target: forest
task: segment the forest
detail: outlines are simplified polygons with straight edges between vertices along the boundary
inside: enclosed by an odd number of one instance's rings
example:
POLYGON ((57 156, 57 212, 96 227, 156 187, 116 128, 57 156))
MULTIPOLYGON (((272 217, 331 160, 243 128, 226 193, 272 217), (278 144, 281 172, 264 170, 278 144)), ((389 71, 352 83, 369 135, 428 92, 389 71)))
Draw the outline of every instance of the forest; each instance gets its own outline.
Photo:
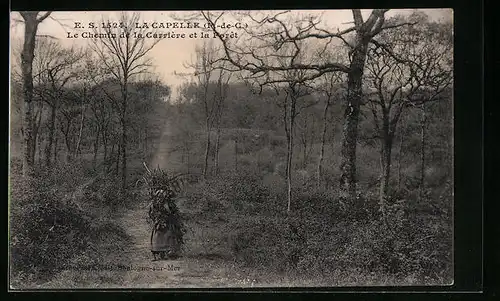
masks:
POLYGON ((364 19, 359 9, 352 9, 352 23, 344 30, 325 26, 318 15, 295 12, 250 11, 242 12, 190 12, 190 22, 208 23, 211 38, 198 42, 192 60, 184 63, 191 72, 187 81, 176 87, 154 72, 155 58, 148 54, 162 39, 147 39, 144 34, 153 30, 134 26, 143 23, 140 13, 121 13, 118 21, 126 26, 119 28, 95 28, 92 33, 104 38, 90 39, 85 46, 68 46, 55 38, 37 34, 38 25, 58 16, 56 12, 16 12, 24 36, 17 42, 11 39, 9 210, 10 283, 12 287, 196 287, 444 285, 453 283, 453 29, 452 21, 434 20, 419 10, 387 17, 388 10, 374 9, 364 19), (170 173, 194 175, 185 184, 177 203, 188 229, 180 262, 187 266, 179 276, 150 272, 102 271, 83 273, 77 267, 100 264, 147 265, 149 231, 145 216, 147 196, 139 181, 145 172, 144 166, 159 167, 170 173), (230 38, 217 23, 232 13, 234 18, 248 21, 248 28, 240 29, 239 38, 230 38), (136 33, 119 38, 120 32, 136 33))

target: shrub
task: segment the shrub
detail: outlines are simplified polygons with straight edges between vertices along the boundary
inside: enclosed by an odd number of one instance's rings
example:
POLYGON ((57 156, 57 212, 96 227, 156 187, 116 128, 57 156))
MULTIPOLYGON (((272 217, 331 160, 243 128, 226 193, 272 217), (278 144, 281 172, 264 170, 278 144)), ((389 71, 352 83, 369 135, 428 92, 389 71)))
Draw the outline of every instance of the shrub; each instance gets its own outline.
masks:
POLYGON ((90 231, 90 223, 87 215, 74 204, 65 199, 60 198, 53 187, 44 185, 43 181, 32 179, 24 182, 12 180, 12 196, 10 204, 11 261, 12 265, 12 271, 43 276, 48 276, 63 268, 69 259, 85 250, 89 242, 88 235, 90 231))
POLYGON ((383 279, 400 279, 399 284, 413 284, 404 281, 418 281, 418 283, 434 283, 447 284, 451 278, 451 227, 447 216, 434 213, 422 213, 416 214, 408 210, 409 202, 404 200, 394 200, 383 215, 379 212, 376 198, 358 197, 358 204, 351 205, 347 211, 343 210, 333 191, 311 190, 297 193, 291 215, 285 218, 285 214, 270 217, 247 216, 233 223, 231 228, 235 230, 231 240, 231 248, 234 258, 250 266, 264 266, 273 270, 290 274, 305 275, 318 279, 328 279, 336 275, 357 275, 356 285, 363 285, 360 279, 372 284, 384 284, 383 279))
POLYGON ((297 265, 300 255, 300 244, 297 243, 298 237, 289 231, 288 224, 282 219, 243 218, 233 221, 231 227, 234 231, 230 239, 231 251, 235 260, 243 263, 248 266, 257 267, 263 267, 281 272, 286 272, 293 269, 297 265))
POLYGON ((20 166, 13 160, 10 177, 10 183, 9 216, 10 250, 12 285, 17 288, 31 286, 35 284, 44 283, 63 271, 72 270, 75 265, 95 264, 97 259, 101 262, 108 257, 113 257, 117 249, 123 249, 130 239, 113 218, 116 214, 117 204, 123 203, 123 198, 117 191, 113 178, 95 176, 83 163, 75 162, 66 165, 56 166, 50 172, 39 167, 34 177, 25 180, 20 174, 20 166))
POLYGON ((258 157, 258 168, 261 173, 272 173, 274 170, 275 163, 276 161, 271 150, 267 147, 264 147, 258 151, 257 152, 256 156, 258 157))
POLYGON ((451 225, 447 224, 448 216, 432 213, 418 213, 409 210, 409 204, 415 205, 409 200, 393 200, 392 205, 388 206, 385 216, 379 215, 370 219, 349 225, 350 241, 346 244, 347 248, 338 256, 337 260, 351 267, 377 274, 392 275, 399 279, 412 275, 418 279, 419 283, 432 283, 430 280, 444 284, 448 283, 451 276, 451 258, 450 254, 451 246, 451 225))
POLYGON ((193 186, 187 194, 189 205, 205 211, 216 212, 241 212, 239 213, 249 212, 253 213, 268 209, 267 204, 270 197, 269 189, 263 185, 261 180, 258 176, 250 174, 238 175, 227 175, 212 179, 202 183, 193 186))

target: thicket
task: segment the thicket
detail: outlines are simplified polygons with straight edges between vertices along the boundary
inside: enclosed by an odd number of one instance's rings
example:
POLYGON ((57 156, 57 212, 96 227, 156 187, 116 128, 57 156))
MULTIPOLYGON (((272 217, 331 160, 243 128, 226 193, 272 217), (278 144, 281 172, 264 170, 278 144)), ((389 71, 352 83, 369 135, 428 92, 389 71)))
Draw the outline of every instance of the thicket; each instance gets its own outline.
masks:
POLYGON ((11 167, 9 207, 10 211, 9 229, 10 237, 11 286, 18 288, 35 285, 49 281, 59 273, 70 270, 79 275, 81 270, 116 258, 116 254, 121 252, 131 240, 115 219, 117 210, 125 207, 127 200, 132 200, 132 195, 122 195, 116 191, 118 180, 103 174, 96 174, 92 168, 86 168, 91 164, 76 161, 70 164, 59 164, 49 171, 40 167, 30 179, 24 179, 20 176, 21 166, 20 161, 12 160, 11 167))
MULTIPOLYGON (((445 102, 433 108, 437 115, 429 118, 425 190, 420 198, 418 178, 420 167, 414 159, 420 153, 418 115, 409 115, 399 130, 404 135, 403 148, 395 147, 394 162, 387 208, 384 215, 380 210, 378 190, 379 162, 376 143, 370 143, 368 138, 358 146, 360 187, 357 200, 351 204, 344 204, 336 188, 337 173, 335 155, 339 150, 339 140, 331 139, 327 149, 332 156, 325 163, 325 186, 316 185, 315 175, 318 145, 313 143, 311 154, 305 167, 299 154, 294 159, 291 214, 286 213, 286 186, 283 167, 279 163, 283 158, 280 153, 286 146, 278 142, 279 132, 263 133, 257 130, 227 130, 221 140, 222 150, 236 137, 239 141, 238 170, 228 163, 219 175, 189 187, 185 206, 194 215, 188 217, 201 227, 214 227, 218 233, 200 235, 206 255, 228 258, 243 265, 298 279, 308 278, 318 285, 375 285, 450 284, 453 279, 452 243, 453 235, 453 216, 451 148, 442 142, 448 140, 451 134, 446 107, 449 103, 445 102), (268 157, 262 156, 269 146, 273 148, 268 157), (263 141, 251 139, 259 134, 263 141)), ((361 132, 366 131, 371 125, 368 120, 361 124, 361 132)), ((231 163, 232 152, 227 152, 223 158, 231 163)))
POLYGON ((290 215, 286 214, 286 199, 256 176, 240 175, 224 177, 200 184, 189 191, 187 207, 198 208, 197 222, 205 225, 216 222, 220 235, 209 242, 216 250, 229 250, 231 259, 244 265, 297 278, 308 277, 323 285, 346 285, 421 284, 430 283, 449 284, 453 279, 451 250, 452 234, 451 185, 447 184, 439 190, 427 190, 425 199, 418 200, 416 194, 400 194, 393 197, 385 215, 380 214, 376 192, 360 195, 356 203, 347 209, 340 205, 336 190, 304 189, 295 193, 294 198, 296 202, 290 215))

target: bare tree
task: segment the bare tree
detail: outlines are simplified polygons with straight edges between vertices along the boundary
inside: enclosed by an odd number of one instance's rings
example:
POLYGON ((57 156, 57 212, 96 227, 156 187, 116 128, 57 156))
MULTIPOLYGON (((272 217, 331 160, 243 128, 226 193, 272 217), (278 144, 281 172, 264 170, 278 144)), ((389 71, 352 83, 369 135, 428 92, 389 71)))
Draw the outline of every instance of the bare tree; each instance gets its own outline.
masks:
MULTIPOLYGON (((286 175, 287 185, 287 212, 291 212, 292 192, 292 160, 293 156, 295 127, 296 119, 301 110, 305 108, 305 106, 301 107, 298 103, 301 98, 311 94, 311 88, 300 83, 300 76, 298 76, 296 81, 290 81, 285 89, 285 94, 282 107, 283 109, 283 116, 287 141, 286 175)), ((300 71, 296 73, 301 73, 300 71)))
POLYGON ((302 149, 302 168, 306 169, 309 156, 312 150, 312 146, 315 140, 315 135, 316 123, 314 114, 311 112, 305 112, 299 120, 298 125, 299 138, 302 149))
POLYGON ((80 122, 78 132, 77 141, 76 139, 75 154, 78 156, 82 155, 81 154, 81 148, 82 136, 84 128, 85 120, 85 113, 86 111, 88 98, 87 87, 84 86, 82 90, 82 97, 80 111, 80 122))
MULTIPOLYGON (((400 117, 406 107, 411 106, 420 106, 422 110, 422 124, 425 124, 425 103, 440 99, 444 91, 449 88, 451 81, 452 67, 450 63, 452 46, 450 32, 446 26, 428 22, 425 15, 414 14, 409 17, 410 21, 418 21, 418 25, 413 25, 390 32, 382 34, 381 37, 369 51, 367 67, 367 83, 371 90, 368 99, 368 104, 372 112, 377 137, 380 141, 381 149, 380 203, 380 207, 383 212, 387 201, 390 177, 392 149, 395 134, 400 117)), ((425 144, 425 127, 423 125, 421 133, 423 144, 425 144)), ((389 21, 393 23, 399 23, 404 20, 399 17, 389 21)), ((423 150, 421 158, 425 158, 423 150)), ((421 173, 421 183, 423 182, 421 173)))
POLYGON ((56 120, 60 102, 67 84, 70 80, 75 79, 79 76, 81 69, 78 64, 84 53, 74 47, 68 48, 64 48, 58 41, 50 39, 44 38, 39 40, 36 47, 37 55, 35 59, 36 67, 36 73, 34 77, 37 81, 35 89, 36 93, 42 101, 48 104, 50 110, 48 124, 48 140, 45 149, 45 159, 47 167, 51 166, 52 151, 54 147, 54 138, 56 126, 56 120))
POLYGON ((215 143, 214 164, 214 170, 216 176, 219 172, 219 153, 221 130, 221 125, 223 114, 225 101, 227 97, 228 93, 229 86, 229 82, 231 78, 231 73, 226 72, 223 67, 217 70, 219 74, 217 80, 218 95, 219 99, 216 112, 216 139, 215 143))
POLYGON ((122 12, 118 19, 119 26, 115 27, 111 25, 109 19, 102 19, 104 25, 109 24, 109 26, 100 27, 94 29, 94 34, 101 38, 93 40, 93 48, 104 67, 119 84, 121 97, 118 101, 111 96, 111 99, 118 110, 121 127, 120 151, 121 163, 121 179, 122 189, 126 189, 127 179, 127 137, 128 91, 129 83, 135 75, 147 72, 151 66, 150 61, 146 56, 149 51, 161 40, 147 38, 147 28, 135 28, 135 24, 140 22, 140 13, 129 14, 122 12))
POLYGON ((317 55, 312 49, 305 47, 301 41, 297 41, 296 43, 283 46, 283 51, 278 54, 268 53, 267 60, 273 61, 284 69, 284 71, 272 71, 268 72, 263 76, 254 76, 242 77, 251 87, 257 85, 259 89, 259 93, 262 93, 264 87, 271 87, 274 91, 278 99, 277 104, 281 110, 287 143, 286 162, 285 166, 287 187, 287 213, 291 213, 292 195, 292 165, 296 132, 296 123, 298 115, 308 108, 316 104, 318 100, 312 96, 314 89, 312 82, 315 78, 307 81, 307 71, 298 69, 290 69, 286 67, 295 64, 296 62, 310 60, 312 56, 317 55))
POLYGON ((37 101, 35 101, 33 106, 34 110, 33 111, 32 130, 33 146, 30 153, 31 161, 35 163, 35 161, 37 146, 37 144, 39 148, 41 145, 42 138, 41 136, 42 118, 44 114, 44 109, 43 102, 37 101))
POLYGON ((113 120, 114 114, 112 104, 104 94, 101 89, 102 82, 94 84, 95 78, 99 76, 97 63, 91 53, 87 51, 85 59, 85 71, 82 77, 84 89, 84 92, 89 99, 88 103, 92 114, 92 118, 95 124, 95 133, 94 146, 93 165, 95 169, 97 162, 97 156, 100 146, 101 141, 104 149, 103 161, 107 161, 108 151, 108 144, 110 132, 110 124, 113 120))
POLYGON ((394 28, 404 25, 406 23, 385 25, 385 14, 389 9, 374 9, 365 22, 359 9, 352 9, 354 26, 341 31, 321 28, 321 17, 303 17, 301 21, 294 22, 284 21, 282 16, 289 12, 282 12, 258 18, 249 13, 245 14, 250 24, 248 28, 244 28, 247 35, 244 40, 240 39, 238 47, 235 43, 230 43, 230 38, 226 34, 222 33, 218 23, 222 19, 223 13, 202 12, 204 18, 210 24, 214 33, 224 45, 225 55, 223 59, 228 61, 238 70, 245 70, 253 77, 267 75, 270 71, 281 72, 289 70, 302 70, 307 74, 301 79, 304 83, 326 73, 339 71, 346 73, 348 77, 347 84, 348 88, 340 166, 341 170, 340 184, 344 196, 354 201, 356 194, 356 150, 358 131, 358 125, 362 95, 363 72, 369 44, 373 42, 376 36, 385 29, 394 28), (267 59, 286 45, 297 45, 298 41, 314 40, 322 42, 325 50, 329 47, 333 39, 341 41, 348 51, 348 64, 341 61, 334 61, 318 64, 314 59, 307 62, 292 61, 290 65, 283 66, 267 59), (258 45, 251 45, 252 41, 259 41, 258 45), (240 41, 250 41, 245 43, 240 41))
POLYGON ((206 180, 207 177, 209 152, 211 144, 211 131, 213 124, 213 115, 215 107, 214 102, 209 101, 214 99, 209 96, 210 80, 213 70, 211 65, 213 60, 211 56, 214 53, 210 47, 205 43, 196 50, 198 56, 197 67, 196 65, 198 84, 200 89, 197 97, 203 102, 205 121, 206 138, 204 159, 203 176, 206 180))
POLYGON ((24 107, 23 132, 24 139, 23 160, 23 176, 31 175, 34 162, 31 154, 33 153, 34 145, 32 129, 33 125, 32 115, 33 89, 33 76, 32 72, 37 30, 38 30, 38 25, 51 14, 50 10, 39 17, 39 11, 27 11, 23 12, 19 12, 24 21, 24 38, 23 49, 21 55, 21 66, 23 81, 24 107))
POLYGON ((64 101, 65 103, 61 105, 59 109, 60 113, 60 118, 58 118, 60 129, 63 135, 64 141, 66 148, 66 161, 71 161, 76 153, 75 142, 76 126, 75 122, 80 112, 80 107, 76 101, 76 97, 73 95, 69 95, 66 92, 64 101))
MULTIPOLYGON (((407 128, 400 126, 399 135, 398 155, 397 160, 397 190, 399 191, 401 190, 402 176, 402 169, 403 147, 405 139, 404 139, 408 132, 407 128)), ((401 121, 400 121, 402 125, 405 123, 404 116, 402 116, 401 121)))
POLYGON ((317 168, 317 183, 320 188, 323 184, 323 170, 325 147, 327 135, 328 121, 328 117, 329 109, 332 104, 339 99, 343 99, 343 93, 345 90, 345 88, 341 86, 342 74, 337 72, 333 72, 321 77, 321 81, 318 90, 322 95, 323 93, 324 105, 322 115, 321 143, 317 168))
POLYGON ((218 163, 218 147, 220 131, 220 124, 224 102, 227 94, 227 84, 230 77, 224 69, 216 65, 216 59, 218 54, 218 50, 212 42, 205 42, 196 48, 196 61, 188 66, 194 69, 197 82, 197 92, 196 97, 198 101, 201 101, 203 108, 206 138, 204 159, 203 176, 206 180, 208 172, 208 163, 212 141, 211 136, 211 132, 214 126, 216 126, 216 136, 215 173, 217 173, 218 163))

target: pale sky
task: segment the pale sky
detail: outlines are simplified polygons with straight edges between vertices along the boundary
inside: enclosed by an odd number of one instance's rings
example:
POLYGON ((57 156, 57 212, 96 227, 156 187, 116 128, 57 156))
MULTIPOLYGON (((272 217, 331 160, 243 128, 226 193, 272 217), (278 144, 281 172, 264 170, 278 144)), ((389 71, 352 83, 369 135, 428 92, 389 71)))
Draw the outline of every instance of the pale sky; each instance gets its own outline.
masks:
MULTIPOLYGON (((153 60, 156 67, 155 71, 163 80, 167 84, 175 88, 187 79, 174 75, 174 71, 180 73, 185 73, 191 71, 184 67, 184 64, 190 62, 194 57, 195 45, 204 39, 186 38, 184 39, 163 39, 153 48, 149 54, 153 60)), ((44 20, 39 27, 38 34, 43 35, 50 35, 59 39, 64 44, 69 46, 75 43, 82 45, 89 43, 89 39, 80 38, 76 39, 71 39, 67 38, 67 32, 70 31, 75 33, 93 30, 75 29, 75 22, 80 22, 86 24, 93 21, 97 23, 103 18, 117 19, 117 12, 81 11, 73 11, 69 12, 61 11, 56 11, 51 14, 51 18, 44 20)), ((352 22, 352 12, 349 10, 314 10, 308 11, 302 10, 296 12, 310 14, 322 14, 322 21, 331 28, 338 28, 341 30, 353 24, 344 24, 342 23, 352 22)), ((141 11, 141 20, 145 22, 172 22, 171 11, 167 12, 155 11, 141 11)), ((419 9, 424 12, 433 20, 443 19, 452 20, 452 9, 419 9)), ((11 39, 22 40, 23 24, 21 23, 11 22, 11 39)), ((174 31, 177 33, 183 33, 188 34, 200 31, 196 29, 159 29, 164 32, 174 31)), ((409 14, 413 10, 406 10, 396 9, 390 11, 385 15, 388 17, 398 14, 409 14)), ((194 11, 180 11, 175 13, 178 22, 182 20, 184 16, 186 17, 194 11)), ((11 12, 11 20, 20 19, 18 12, 11 12)), ((366 19, 372 10, 362 10, 363 17, 366 19)))

